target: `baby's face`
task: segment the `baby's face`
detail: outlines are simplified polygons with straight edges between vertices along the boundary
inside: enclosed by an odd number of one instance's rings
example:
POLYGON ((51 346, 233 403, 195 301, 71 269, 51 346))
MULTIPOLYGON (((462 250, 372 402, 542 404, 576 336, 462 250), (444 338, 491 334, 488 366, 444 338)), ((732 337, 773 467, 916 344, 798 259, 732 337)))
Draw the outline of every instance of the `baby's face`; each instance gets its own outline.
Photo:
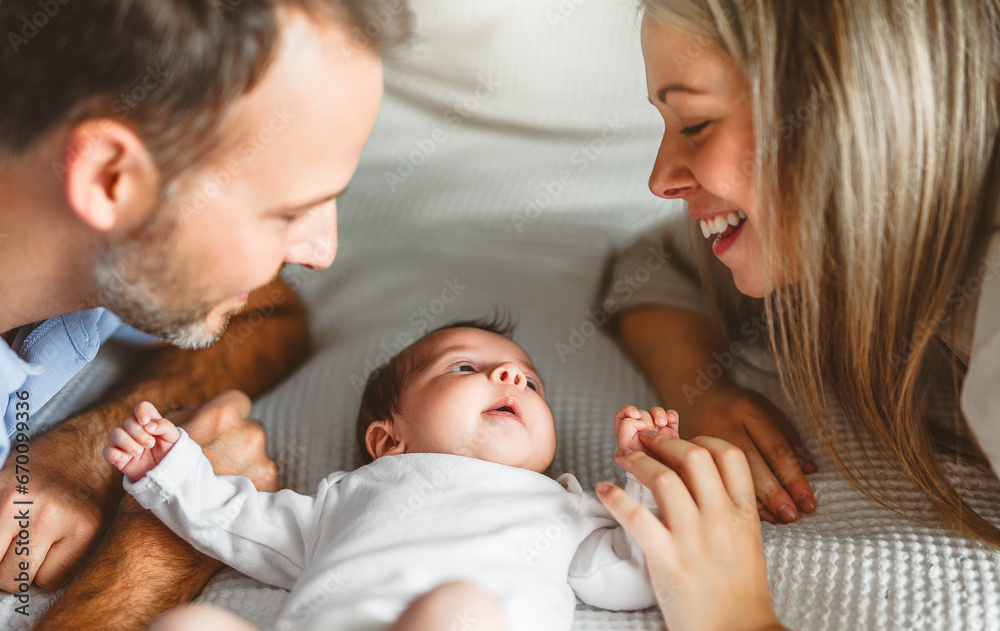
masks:
POLYGON ((395 431, 406 452, 445 453, 460 455, 542 472, 550 465, 555 453, 556 438, 552 414, 545 401, 543 386, 527 354, 515 343, 501 335, 474 328, 454 328, 435 333, 421 341, 419 370, 411 379, 401 397, 401 411, 394 420, 395 431))

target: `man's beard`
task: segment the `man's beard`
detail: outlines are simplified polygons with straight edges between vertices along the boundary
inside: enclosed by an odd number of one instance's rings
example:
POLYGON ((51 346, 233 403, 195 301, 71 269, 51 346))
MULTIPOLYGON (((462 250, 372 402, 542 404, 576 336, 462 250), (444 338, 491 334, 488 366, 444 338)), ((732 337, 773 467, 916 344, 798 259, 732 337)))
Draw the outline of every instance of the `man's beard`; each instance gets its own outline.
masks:
POLYGON ((197 349, 211 346, 220 338, 228 323, 229 313, 216 331, 210 328, 207 318, 217 304, 205 304, 191 293, 188 267, 177 259, 177 255, 171 246, 177 224, 176 214, 161 206, 147 224, 125 239, 108 245, 98 255, 94 270, 94 277, 99 290, 100 305, 115 313, 126 325, 182 348, 197 349))

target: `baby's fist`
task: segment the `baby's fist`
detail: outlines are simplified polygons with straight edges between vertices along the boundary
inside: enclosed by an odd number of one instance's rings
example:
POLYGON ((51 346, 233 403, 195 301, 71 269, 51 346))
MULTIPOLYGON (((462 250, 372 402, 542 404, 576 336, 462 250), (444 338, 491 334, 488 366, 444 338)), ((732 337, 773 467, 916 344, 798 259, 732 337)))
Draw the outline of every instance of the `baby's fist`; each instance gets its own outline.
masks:
POLYGON ((673 410, 665 410, 661 407, 654 407, 647 410, 640 409, 632 405, 628 405, 619 410, 615 418, 615 432, 619 448, 635 451, 643 450, 638 434, 646 429, 654 429, 661 433, 665 433, 674 437, 679 437, 679 418, 677 412, 673 410))
POLYGON ((114 429, 110 436, 110 445, 105 447, 102 453, 105 460, 114 466, 134 483, 143 477, 163 459, 180 437, 180 432, 172 422, 162 417, 152 404, 144 401, 135 407, 134 414, 125 420, 122 427, 114 429))

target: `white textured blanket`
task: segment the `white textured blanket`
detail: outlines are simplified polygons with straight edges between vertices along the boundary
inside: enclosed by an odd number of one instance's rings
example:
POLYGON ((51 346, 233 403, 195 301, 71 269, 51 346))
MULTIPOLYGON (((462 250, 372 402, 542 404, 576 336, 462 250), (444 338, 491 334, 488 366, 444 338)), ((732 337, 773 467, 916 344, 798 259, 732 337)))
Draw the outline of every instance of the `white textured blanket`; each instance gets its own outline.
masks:
MULTIPOLYGON (((545 380, 561 443, 551 473, 573 472, 590 489, 601 479, 625 480, 614 464, 613 413, 624 404, 657 405, 653 391, 602 325, 608 314, 595 309, 610 256, 619 248, 681 209, 652 198, 645 185, 662 127, 645 97, 636 17, 630 0, 417 0, 421 35, 413 54, 387 73, 388 93, 382 115, 351 189, 340 204, 340 252, 330 271, 289 274, 311 307, 315 353, 289 379, 255 404, 254 413, 266 425, 283 485, 307 493, 332 470, 359 466, 353 434, 361 383, 369 370, 403 341, 450 320, 484 315, 496 304, 515 309, 522 323, 515 338, 528 350, 545 380)), ((881 511, 860 498, 815 454, 822 471, 810 477, 821 507, 789 527, 763 525, 773 597, 781 619, 793 628, 823 630, 927 629, 1000 629, 1000 553, 881 511)), ((264 626, 272 622, 286 593, 228 570, 218 575, 200 597, 264 626)), ((94 397, 112 376, 122 351, 111 347, 41 414, 52 419, 94 397)), ((661 629, 658 611, 618 614, 580 607, 576 630, 661 629)), ((956 469, 972 503, 999 519, 1000 487, 987 470, 956 469)), ((933 520, 933 514, 893 472, 884 469, 879 476, 916 515, 933 520)), ((14 614, 11 596, 0 598, 0 628, 23 629, 32 622, 14 614)), ((776 383, 737 366, 737 374, 777 400, 781 399, 776 383)), ((31 608, 37 615, 53 597, 34 589, 31 608)))

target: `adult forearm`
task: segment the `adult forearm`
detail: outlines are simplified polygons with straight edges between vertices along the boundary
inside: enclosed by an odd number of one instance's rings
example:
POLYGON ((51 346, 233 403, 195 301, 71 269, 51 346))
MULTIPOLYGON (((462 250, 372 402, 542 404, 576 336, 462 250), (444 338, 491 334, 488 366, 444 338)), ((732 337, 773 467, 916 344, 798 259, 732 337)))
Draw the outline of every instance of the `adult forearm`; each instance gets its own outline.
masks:
MULTIPOLYGON (((306 351, 306 323, 301 304, 284 284, 272 285, 255 293, 251 310, 234 321, 221 341, 210 349, 190 351, 162 347, 146 354, 114 397, 32 439, 31 477, 33 494, 31 576, 37 586, 50 590, 65 586, 116 514, 123 494, 120 474, 103 460, 101 453, 112 430, 131 414, 134 406, 143 399, 152 400, 163 413, 183 419, 169 411, 174 407, 201 404, 221 391, 236 387, 257 395, 288 372, 306 351)), ((266 485, 276 480, 273 463, 265 456, 266 441, 259 426, 247 420, 251 404, 244 394, 231 391, 207 414, 201 413, 189 433, 204 446, 213 464, 233 469, 226 473, 243 473, 266 485)), ((13 515, 13 502, 23 498, 14 486, 14 462, 10 459, 0 472, 0 503, 13 515)), ((8 569, 18 560, 11 552, 0 575, 0 590, 15 591, 17 573, 8 569)), ((13 542, 18 532, 13 522, 0 524, 1 540, 13 542)))
POLYGON ((162 612, 169 608, 192 600, 222 564, 198 552, 166 528, 156 517, 127 497, 120 519, 92 560, 76 578, 59 601, 46 611, 33 628, 37 631, 63 631, 71 629, 100 629, 110 631, 144 630, 162 612))
POLYGON ((677 410, 683 421, 709 391, 735 387, 729 376, 722 368, 709 370, 718 361, 714 355, 725 347, 705 316, 684 310, 662 307, 648 307, 628 312, 621 317, 619 329, 623 343, 649 378, 664 404, 677 410))
POLYGON ((121 497, 120 475, 105 463, 100 455, 110 430, 120 425, 140 400, 149 400, 163 413, 187 406, 200 406, 224 390, 238 389, 253 397, 260 394, 287 374, 306 355, 308 335, 305 310, 298 298, 284 282, 277 280, 252 293, 246 310, 232 320, 226 331, 216 344, 206 349, 192 351, 164 345, 143 353, 131 378, 119 385, 106 400, 53 429, 51 433, 65 435, 65 444, 78 444, 83 458, 77 458, 79 479, 93 481, 95 488, 113 487, 113 500, 121 497))

